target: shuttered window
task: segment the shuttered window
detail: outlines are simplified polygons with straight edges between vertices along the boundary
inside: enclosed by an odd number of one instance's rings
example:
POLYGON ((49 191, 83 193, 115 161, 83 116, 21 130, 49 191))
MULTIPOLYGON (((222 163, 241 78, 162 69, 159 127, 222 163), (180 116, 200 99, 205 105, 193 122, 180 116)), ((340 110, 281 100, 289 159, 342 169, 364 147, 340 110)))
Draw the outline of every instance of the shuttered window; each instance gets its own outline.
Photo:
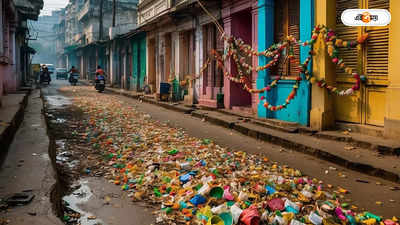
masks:
MULTIPOLYGON (((280 1, 276 1, 275 8, 275 35, 274 40, 276 43, 281 41, 285 39, 289 35, 293 35, 298 41, 300 36, 299 29, 300 4, 299 0, 282 0, 280 1)), ((288 52, 283 53, 278 65, 272 72, 272 75, 281 75, 296 76, 299 74, 298 70, 298 66, 300 54, 300 50, 299 46, 294 46, 294 50, 293 48, 295 58, 292 62, 288 61, 285 64, 285 59, 288 52)))
MULTIPOLYGON (((351 27, 343 25, 340 19, 341 14, 345 9, 354 8, 389 9, 389 0, 336 0, 337 14, 337 19, 336 30, 339 38, 350 41, 352 40, 356 40, 359 34, 367 32, 370 34, 364 47, 360 52, 355 48, 348 49, 346 48, 340 48, 339 56, 344 59, 345 63, 356 71, 360 71, 366 75, 369 80, 387 80, 388 68, 388 42, 389 32, 388 27, 362 27, 364 28, 351 27)), ((350 77, 343 70, 337 69, 337 77, 339 78, 350 77)))
MULTIPOLYGON (((283 0, 285 1, 276 1, 275 4, 275 24, 274 31, 275 29, 274 36, 274 42, 277 43, 281 41, 286 37, 287 33, 286 25, 285 12, 286 14, 287 1, 283 0)), ((287 74, 287 69, 283 63, 284 57, 281 57, 277 66, 271 70, 273 75, 287 74)))
MULTIPOLYGON (((389 29, 386 25, 386 27, 367 27, 366 30, 369 34, 369 36, 366 47, 365 52, 366 63, 365 70, 366 74, 369 80, 387 80, 388 70, 388 55, 389 29)), ((368 0, 368 8, 373 9, 385 9, 389 10, 389 0, 368 0)))
MULTIPOLYGON (((338 38, 349 41, 357 39, 358 35, 358 27, 345 26, 342 22, 340 18, 342 13, 345 9, 353 9, 360 8, 359 1, 357 0, 337 0, 336 3, 337 22, 336 23, 336 31, 338 38)), ((359 65, 359 61, 358 52, 357 48, 339 48, 339 57, 343 59, 347 66, 351 67, 353 70, 357 70, 359 65)), ((337 78, 345 78, 350 76, 344 72, 344 70, 336 68, 336 72, 337 78)))
MULTIPOLYGON (((300 7, 299 0, 294 0, 296 1, 290 1, 290 3, 288 6, 288 17, 289 15, 288 21, 289 19, 288 28, 288 34, 294 36, 298 41, 300 38, 300 7)), ((290 62, 289 63, 289 75, 292 76, 298 76, 299 74, 298 68, 300 57, 300 49, 298 45, 293 46, 294 55, 294 59, 290 62)))

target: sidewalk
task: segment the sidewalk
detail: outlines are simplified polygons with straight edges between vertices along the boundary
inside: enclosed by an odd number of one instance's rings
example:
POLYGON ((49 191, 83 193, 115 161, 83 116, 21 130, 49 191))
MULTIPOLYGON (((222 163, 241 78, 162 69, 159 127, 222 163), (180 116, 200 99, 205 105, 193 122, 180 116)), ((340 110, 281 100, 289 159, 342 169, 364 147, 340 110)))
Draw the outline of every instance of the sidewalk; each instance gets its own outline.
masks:
POLYGON ((165 102, 156 101, 155 99, 146 97, 139 93, 113 88, 106 88, 108 90, 121 95, 141 100, 148 103, 157 105, 167 109, 192 115, 213 124, 237 131, 243 134, 259 140, 274 144, 313 156, 359 172, 378 177, 395 182, 400 183, 400 161, 398 156, 400 155, 400 141, 388 140, 382 138, 353 133, 344 133, 336 131, 326 131, 318 132, 293 124, 270 120, 266 120, 248 117, 244 117, 224 110, 207 110, 188 107, 181 104, 173 104, 165 102))
POLYGON ((24 110, 27 104, 28 92, 20 92, 22 93, 10 94, 3 96, 2 101, 3 105, 0 109, 0 138, 1 154, 3 154, 8 148, 14 136, 24 117, 24 110))
MULTIPOLYGON (((49 141, 42 113, 43 104, 40 98, 39 90, 34 90, 28 101, 27 97, 21 96, 18 98, 28 107, 19 107, 15 106, 15 111, 22 115, 17 116, 18 120, 21 125, 14 137, 4 160, 0 173, 0 195, 3 200, 7 196, 23 192, 34 196, 33 200, 22 205, 12 207, 0 213, 0 222, 5 221, 11 225, 53 225, 62 224, 59 218, 54 215, 51 202, 53 186, 56 182, 52 165, 49 155, 49 141), (25 111, 25 118, 22 120, 25 111)), ((9 107, 7 115, 12 115, 9 107)))

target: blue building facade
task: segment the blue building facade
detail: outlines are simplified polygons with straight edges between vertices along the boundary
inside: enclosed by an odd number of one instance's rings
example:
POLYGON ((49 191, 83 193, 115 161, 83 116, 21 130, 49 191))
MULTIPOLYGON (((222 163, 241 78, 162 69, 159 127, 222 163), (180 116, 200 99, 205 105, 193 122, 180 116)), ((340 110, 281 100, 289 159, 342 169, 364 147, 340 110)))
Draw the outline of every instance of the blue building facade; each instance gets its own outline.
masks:
MULTIPOLYGON (((258 116, 262 118, 272 118, 291 122, 295 122, 307 126, 309 125, 310 110, 311 102, 311 87, 308 81, 304 79, 300 82, 296 97, 284 109, 277 111, 271 111, 265 108, 262 101, 259 101, 258 108, 258 116)), ((269 47, 275 42, 276 32, 276 23, 275 19, 276 7, 276 3, 280 0, 259 0, 258 3, 259 8, 258 13, 258 51, 263 51, 269 47)), ((299 27, 298 31, 300 40, 309 40, 311 36, 314 25, 314 0, 299 0, 299 27)), ((283 104, 292 90, 294 84, 296 84, 296 80, 289 77, 286 79, 282 79, 278 81, 277 86, 270 91, 259 94, 260 99, 263 95, 271 105, 276 105, 283 104)), ((271 82, 272 71, 269 69, 263 71, 259 71, 256 84, 257 84, 257 90, 263 88, 271 82)), ((307 57, 310 50, 308 46, 301 46, 299 50, 299 58, 300 62, 304 62, 307 57)), ((271 59, 260 55, 258 61, 260 66, 267 64, 271 59)), ((311 70, 311 62, 309 65, 309 70, 311 70)))

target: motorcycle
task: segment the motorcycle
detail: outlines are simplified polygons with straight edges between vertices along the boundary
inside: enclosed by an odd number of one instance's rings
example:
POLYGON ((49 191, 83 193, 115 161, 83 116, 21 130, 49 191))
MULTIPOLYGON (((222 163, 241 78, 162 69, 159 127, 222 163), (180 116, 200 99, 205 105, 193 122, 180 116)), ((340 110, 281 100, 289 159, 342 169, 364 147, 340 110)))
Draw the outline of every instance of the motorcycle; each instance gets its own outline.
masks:
POLYGON ((98 75, 95 81, 95 89, 100 93, 104 92, 105 88, 105 77, 102 75, 98 75))
POLYGON ((79 74, 71 74, 69 81, 72 86, 76 86, 77 83, 79 79, 79 74))

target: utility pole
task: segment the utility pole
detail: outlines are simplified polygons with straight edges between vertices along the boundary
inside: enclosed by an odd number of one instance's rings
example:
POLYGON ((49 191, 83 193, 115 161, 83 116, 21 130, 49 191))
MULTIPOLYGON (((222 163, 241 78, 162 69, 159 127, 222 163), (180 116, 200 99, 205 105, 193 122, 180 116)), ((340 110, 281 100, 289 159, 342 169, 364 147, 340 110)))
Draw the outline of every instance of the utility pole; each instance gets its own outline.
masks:
POLYGON ((103 39, 103 0, 100 0, 99 18, 99 41, 103 39))
POLYGON ((112 19, 112 27, 115 27, 116 23, 115 25, 116 17, 116 0, 113 0, 113 4, 112 19))

